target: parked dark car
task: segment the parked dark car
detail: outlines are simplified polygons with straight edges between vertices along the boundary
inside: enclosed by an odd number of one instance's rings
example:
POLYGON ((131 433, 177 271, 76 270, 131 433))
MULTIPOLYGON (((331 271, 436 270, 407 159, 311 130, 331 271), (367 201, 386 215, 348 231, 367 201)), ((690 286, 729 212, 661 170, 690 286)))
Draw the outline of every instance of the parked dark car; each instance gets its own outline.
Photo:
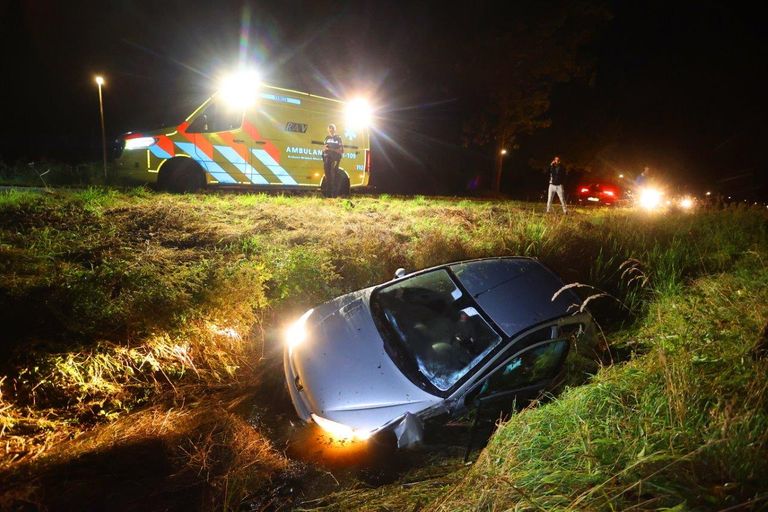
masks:
POLYGON ((479 402, 509 404, 516 400, 533 399, 562 373, 563 364, 575 338, 591 321, 589 314, 573 307, 581 301, 549 268, 532 258, 505 257, 456 262, 397 277, 387 283, 350 293, 309 310, 287 332, 283 367, 294 408, 304 421, 313 422, 335 437, 361 439, 393 433, 400 448, 422 441, 426 424, 438 424, 463 414, 479 402))

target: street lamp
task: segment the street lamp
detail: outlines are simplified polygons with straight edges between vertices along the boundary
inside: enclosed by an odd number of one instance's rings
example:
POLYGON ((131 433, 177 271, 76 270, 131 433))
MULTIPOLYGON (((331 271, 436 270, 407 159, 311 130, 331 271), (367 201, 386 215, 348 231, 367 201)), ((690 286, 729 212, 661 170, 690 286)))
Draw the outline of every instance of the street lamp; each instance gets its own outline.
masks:
POLYGON ((503 159, 507 153, 506 149, 502 147, 498 152, 496 158, 496 166, 494 180, 494 192, 500 192, 501 182, 501 178, 503 167, 503 159))
POLYGON ((102 142, 103 164, 103 168, 105 181, 107 177, 107 158, 106 147, 105 128, 103 104, 102 87, 105 82, 103 77, 99 75, 95 76, 95 81, 98 87, 99 104, 100 116, 101 130, 102 142))

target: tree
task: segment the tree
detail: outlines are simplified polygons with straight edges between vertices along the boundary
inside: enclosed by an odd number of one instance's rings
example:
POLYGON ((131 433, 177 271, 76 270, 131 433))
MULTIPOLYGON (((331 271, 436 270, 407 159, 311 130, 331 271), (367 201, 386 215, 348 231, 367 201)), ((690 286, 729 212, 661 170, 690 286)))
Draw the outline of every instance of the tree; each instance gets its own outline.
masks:
POLYGON ((514 21, 503 24, 490 24, 477 43, 466 47, 460 68, 465 78, 466 92, 473 98, 464 131, 464 145, 487 146, 493 144, 496 157, 492 185, 496 193, 500 190, 503 150, 515 144, 520 136, 551 125, 548 114, 553 87, 574 80, 586 80, 593 74, 594 62, 589 56, 587 45, 591 42, 599 29, 611 17, 607 6, 581 0, 575 0, 552 7, 547 3, 531 2, 516 4, 517 16, 503 16, 514 21))

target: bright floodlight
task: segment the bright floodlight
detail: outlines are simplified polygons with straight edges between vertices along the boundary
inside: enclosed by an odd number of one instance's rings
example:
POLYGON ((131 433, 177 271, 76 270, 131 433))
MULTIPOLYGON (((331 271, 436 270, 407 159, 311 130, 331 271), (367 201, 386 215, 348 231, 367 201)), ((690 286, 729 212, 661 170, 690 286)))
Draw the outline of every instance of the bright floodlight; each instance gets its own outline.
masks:
POLYGON ((95 76, 95 82, 100 86, 104 85, 105 81, 103 77, 99 75, 95 76))
POLYGON ((660 191, 656 189, 650 188, 646 188, 641 191, 640 196, 640 205, 644 208, 650 210, 658 208, 661 204, 662 195, 660 191))
POLYGON ((346 108, 346 121, 349 126, 353 128, 362 128, 370 126, 372 119, 372 110, 368 102, 364 99, 358 98, 347 103, 346 108))
POLYGON ((246 109, 254 104, 256 100, 260 83, 260 75, 254 70, 242 70, 225 77, 221 82, 219 89, 220 96, 231 108, 242 110, 246 109))
POLYGON ((684 209, 690 209, 693 207, 694 203, 691 197, 685 197, 680 200, 680 206, 684 209))

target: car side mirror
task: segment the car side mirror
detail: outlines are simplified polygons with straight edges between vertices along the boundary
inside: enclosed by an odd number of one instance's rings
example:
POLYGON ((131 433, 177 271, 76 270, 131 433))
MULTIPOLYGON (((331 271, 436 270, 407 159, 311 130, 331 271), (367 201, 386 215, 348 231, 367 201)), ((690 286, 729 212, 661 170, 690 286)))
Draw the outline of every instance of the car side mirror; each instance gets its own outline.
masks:
POLYGON ((404 277, 407 273, 405 269, 401 267, 397 269, 394 274, 395 279, 398 279, 404 277))

